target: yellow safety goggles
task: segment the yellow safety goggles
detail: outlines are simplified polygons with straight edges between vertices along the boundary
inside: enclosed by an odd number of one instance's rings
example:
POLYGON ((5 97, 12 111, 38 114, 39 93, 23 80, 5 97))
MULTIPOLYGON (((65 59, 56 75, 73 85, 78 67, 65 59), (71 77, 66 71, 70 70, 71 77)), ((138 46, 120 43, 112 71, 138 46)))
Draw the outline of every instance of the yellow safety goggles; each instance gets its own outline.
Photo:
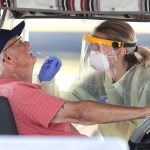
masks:
POLYGON ((136 43, 127 43, 115 41, 103 39, 94 37, 89 34, 84 34, 83 39, 88 42, 98 44, 102 44, 108 46, 112 46, 114 48, 129 47, 135 47, 136 45, 136 43))

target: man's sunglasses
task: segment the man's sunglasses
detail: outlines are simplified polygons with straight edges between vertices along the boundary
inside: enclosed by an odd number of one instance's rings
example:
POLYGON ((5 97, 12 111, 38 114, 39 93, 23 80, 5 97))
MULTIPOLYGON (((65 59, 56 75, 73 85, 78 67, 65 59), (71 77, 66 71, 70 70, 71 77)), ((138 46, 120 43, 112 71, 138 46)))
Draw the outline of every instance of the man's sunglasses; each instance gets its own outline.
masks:
POLYGON ((6 48, 1 51, 3 51, 7 50, 9 48, 19 40, 21 40, 23 43, 24 41, 20 35, 19 38, 18 38, 12 43, 7 47, 6 48))

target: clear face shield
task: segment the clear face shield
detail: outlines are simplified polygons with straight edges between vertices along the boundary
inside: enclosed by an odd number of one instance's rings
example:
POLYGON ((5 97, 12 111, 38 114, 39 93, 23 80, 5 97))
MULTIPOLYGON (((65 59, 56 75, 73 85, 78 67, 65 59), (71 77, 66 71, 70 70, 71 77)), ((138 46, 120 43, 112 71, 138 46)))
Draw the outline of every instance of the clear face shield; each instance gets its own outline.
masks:
POLYGON ((88 34, 85 34, 83 37, 81 53, 80 64, 78 77, 78 81, 82 84, 81 85, 86 87, 87 88, 86 91, 89 88, 94 97, 96 97, 96 99, 103 97, 106 95, 104 85, 104 77, 106 73, 111 78, 115 78, 117 71, 116 73, 117 57, 117 51, 115 47, 122 47, 122 44, 123 43, 114 41, 97 38, 92 36, 88 34), (96 94, 97 92, 97 97, 95 93, 94 95, 94 90, 96 94))
POLYGON ((123 43, 109 40, 102 39, 94 37, 88 34, 85 34, 83 37, 81 53, 80 64, 79 75, 79 79, 82 79, 84 74, 90 73, 94 71, 101 72, 106 72, 111 78, 115 77, 116 73, 117 58, 117 52, 115 47, 122 47, 123 43))

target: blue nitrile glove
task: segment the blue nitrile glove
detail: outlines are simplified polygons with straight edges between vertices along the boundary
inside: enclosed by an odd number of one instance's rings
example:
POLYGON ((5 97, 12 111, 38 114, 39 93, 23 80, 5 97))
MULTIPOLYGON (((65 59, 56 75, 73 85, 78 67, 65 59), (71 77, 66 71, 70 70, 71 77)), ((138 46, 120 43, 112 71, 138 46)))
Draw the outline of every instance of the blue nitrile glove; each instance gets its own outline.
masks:
POLYGON ((99 102, 104 103, 108 103, 108 99, 107 98, 103 98, 99 100, 96 101, 99 102))
POLYGON ((40 81, 40 82, 45 81, 49 81, 54 77, 61 67, 62 65, 62 63, 60 59, 54 56, 49 58, 44 62, 44 64, 42 66, 38 76, 40 81))
POLYGON ((97 102, 103 103, 107 103, 107 101, 102 99, 103 100, 97 100, 97 102))

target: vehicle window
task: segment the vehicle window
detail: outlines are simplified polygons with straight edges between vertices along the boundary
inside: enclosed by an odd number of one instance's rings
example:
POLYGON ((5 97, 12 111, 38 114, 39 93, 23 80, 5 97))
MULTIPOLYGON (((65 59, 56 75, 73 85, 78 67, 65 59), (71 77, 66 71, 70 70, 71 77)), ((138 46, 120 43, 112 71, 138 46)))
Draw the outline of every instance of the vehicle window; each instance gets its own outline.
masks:
MULTIPOLYGON (((32 44, 31 45, 31 50, 37 58, 37 61, 35 66, 34 75, 37 75, 40 68, 46 58, 45 56, 49 57, 50 56, 54 56, 59 57, 62 61, 62 67, 59 72, 56 76, 56 82, 60 89, 64 91, 66 91, 78 75, 79 69, 79 64, 81 52, 82 37, 84 33, 90 33, 93 31, 94 27, 98 25, 99 23, 103 21, 104 20, 93 20, 73 19, 26 19, 26 26, 25 31, 23 37, 24 35, 25 40, 29 40, 32 44)), ((140 46, 144 46, 149 47, 150 45, 149 41, 150 35, 149 22, 129 22, 129 24, 133 27, 137 34, 138 45, 140 46)), ((21 20, 19 19, 15 19, 13 24, 17 24, 21 20)))
POLYGON ((83 34, 89 32, 87 33, 92 32, 92 30, 96 25, 96 24, 101 21, 95 20, 85 20, 63 19, 50 19, 48 20, 44 19, 38 20, 40 19, 36 19, 32 20, 27 20, 28 32, 29 41, 32 43, 31 48, 32 52, 37 56, 38 60, 36 64, 35 70, 35 74, 37 73, 40 67, 40 66, 44 61, 46 59, 42 54, 47 56, 47 57, 51 56, 55 56, 60 58, 62 61, 62 67, 59 72, 56 76, 56 82, 59 86, 60 89, 67 90, 70 85, 77 76, 79 68, 80 55, 81 51, 82 38, 83 34))

